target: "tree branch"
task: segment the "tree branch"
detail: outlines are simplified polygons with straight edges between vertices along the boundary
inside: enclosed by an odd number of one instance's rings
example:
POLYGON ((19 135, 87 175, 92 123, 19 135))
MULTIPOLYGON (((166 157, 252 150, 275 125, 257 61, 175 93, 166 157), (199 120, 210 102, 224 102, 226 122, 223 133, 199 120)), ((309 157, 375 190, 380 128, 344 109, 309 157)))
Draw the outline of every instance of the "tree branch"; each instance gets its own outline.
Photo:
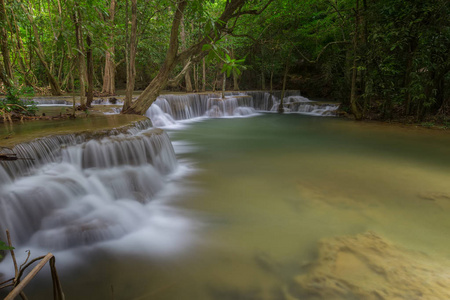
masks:
POLYGON ((232 15, 231 18, 232 18, 247 14, 256 15, 258 15, 262 13, 273 1, 274 0, 269 0, 264 7, 260 10, 259 11, 257 10, 240 11, 237 13, 232 15))
POLYGON ((307 61, 310 63, 317 63, 324 51, 330 46, 336 44, 349 44, 349 42, 345 41, 334 41, 336 42, 331 42, 324 46, 320 52, 319 53, 315 60, 311 60, 305 56, 302 52, 297 49, 296 49, 299 54, 307 61))

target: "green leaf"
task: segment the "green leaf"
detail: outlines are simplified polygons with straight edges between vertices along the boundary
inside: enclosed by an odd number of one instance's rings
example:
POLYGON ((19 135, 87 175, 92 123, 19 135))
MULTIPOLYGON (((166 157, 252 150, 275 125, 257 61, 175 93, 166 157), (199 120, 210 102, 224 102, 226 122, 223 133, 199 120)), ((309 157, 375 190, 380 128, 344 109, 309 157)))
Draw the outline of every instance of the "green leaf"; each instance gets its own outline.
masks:
POLYGON ((205 44, 204 46, 203 44, 202 51, 208 51, 212 49, 212 45, 210 44, 205 44))
MULTIPOLYGON (((0 250, 12 250, 15 248, 13 247, 9 247, 5 242, 1 241, 0 242, 0 250)), ((0 257, 1 258, 2 258, 1 254, 0 257)))

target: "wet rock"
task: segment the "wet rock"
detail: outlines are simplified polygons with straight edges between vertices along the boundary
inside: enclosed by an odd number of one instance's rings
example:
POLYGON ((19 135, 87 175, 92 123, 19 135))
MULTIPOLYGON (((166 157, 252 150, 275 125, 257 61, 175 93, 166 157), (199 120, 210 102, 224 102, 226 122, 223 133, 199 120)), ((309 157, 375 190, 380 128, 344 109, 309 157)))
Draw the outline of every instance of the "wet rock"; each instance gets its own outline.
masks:
POLYGON ((294 278, 289 286, 284 289, 285 299, 312 299, 317 300, 321 299, 346 300, 350 299, 379 300, 450 299, 450 261, 436 261, 423 253, 407 250, 393 244, 374 233, 370 232, 365 234, 327 239, 320 242, 318 259, 312 267, 304 274, 299 275, 294 278))

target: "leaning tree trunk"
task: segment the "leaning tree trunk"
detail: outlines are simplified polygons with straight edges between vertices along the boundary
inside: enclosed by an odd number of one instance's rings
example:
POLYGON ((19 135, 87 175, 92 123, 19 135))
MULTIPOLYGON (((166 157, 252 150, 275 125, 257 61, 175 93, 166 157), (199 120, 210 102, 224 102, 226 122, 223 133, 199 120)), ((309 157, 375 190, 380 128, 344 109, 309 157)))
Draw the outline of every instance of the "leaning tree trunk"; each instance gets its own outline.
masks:
POLYGON ((168 50, 163 64, 155 78, 150 83, 140 96, 132 104, 127 110, 122 109, 122 113, 129 114, 144 114, 150 106, 156 99, 160 92, 167 84, 171 72, 177 64, 200 54, 204 45, 216 41, 221 37, 217 32, 222 32, 226 30, 226 26, 229 20, 244 14, 259 14, 264 11, 273 0, 268 0, 264 6, 259 11, 253 10, 252 11, 242 10, 242 7, 249 2, 245 0, 228 0, 221 15, 216 23, 215 30, 212 30, 198 42, 180 53, 178 53, 179 44, 178 41, 179 29, 183 13, 189 1, 187 0, 177 0, 177 10, 176 8, 173 18, 168 50))
POLYGON ((156 76, 133 104, 126 109, 122 109, 122 113, 138 114, 143 115, 148 109, 153 102, 159 95, 161 91, 166 85, 170 74, 177 62, 178 42, 178 36, 180 24, 183 12, 187 5, 187 0, 182 0, 178 2, 178 6, 175 12, 173 20, 169 45, 169 48, 163 65, 156 76))
POLYGON ((109 40, 106 46, 107 48, 105 55, 105 68, 103 76, 103 81, 102 94, 109 95, 115 95, 115 68, 116 68, 113 56, 115 51, 113 30, 114 24, 115 10, 116 0, 111 0, 109 11, 109 26, 111 29, 110 33, 109 40))

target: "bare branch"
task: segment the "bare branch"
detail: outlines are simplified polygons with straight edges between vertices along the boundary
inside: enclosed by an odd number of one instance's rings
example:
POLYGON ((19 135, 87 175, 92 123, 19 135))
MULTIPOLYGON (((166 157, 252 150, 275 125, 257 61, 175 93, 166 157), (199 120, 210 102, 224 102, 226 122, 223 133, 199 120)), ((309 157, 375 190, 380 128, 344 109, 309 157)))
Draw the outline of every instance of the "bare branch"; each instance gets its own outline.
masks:
POLYGON ((25 264, 27 263, 29 258, 30 258, 30 254, 31 254, 30 250, 25 251, 28 253, 27 257, 25 261, 19 268, 20 269, 22 269, 25 264))
POLYGON ((7 228, 6 232, 8 244, 10 248, 11 257, 12 257, 14 265, 15 275, 15 281, 17 280, 18 276, 18 272, 19 272, 16 259, 11 240, 10 234, 8 229, 7 228))

